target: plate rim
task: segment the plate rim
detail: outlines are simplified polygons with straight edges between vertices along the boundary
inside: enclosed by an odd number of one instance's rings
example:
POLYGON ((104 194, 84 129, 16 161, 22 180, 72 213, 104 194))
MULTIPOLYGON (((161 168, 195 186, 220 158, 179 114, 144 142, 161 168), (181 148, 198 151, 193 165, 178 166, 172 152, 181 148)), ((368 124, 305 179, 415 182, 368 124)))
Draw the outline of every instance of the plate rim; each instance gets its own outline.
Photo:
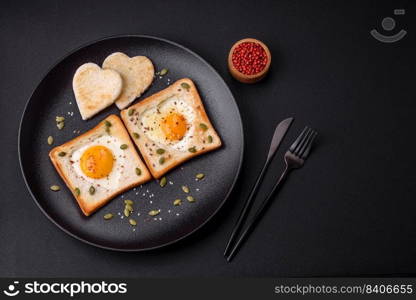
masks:
POLYGON ((233 191, 241 173, 242 164, 244 156, 245 145, 244 134, 244 128, 240 111, 234 96, 225 81, 215 68, 203 58, 193 51, 182 45, 167 39, 150 35, 134 34, 122 34, 103 37, 83 44, 66 53, 53 63, 43 75, 34 88, 27 99, 20 119, 18 131, 18 151, 19 165, 25 185, 31 197, 46 218, 61 230, 73 238, 91 246, 107 250, 122 252, 141 252, 154 250, 172 245, 188 237, 196 232, 206 225, 220 210, 228 199, 233 191), (38 88, 43 82, 50 72, 69 56, 91 45, 104 41, 118 38, 144 38, 156 40, 170 44, 180 48, 193 55, 205 64, 222 82, 234 101, 233 102, 236 109, 239 122, 241 124, 240 137, 242 144, 237 173, 223 200, 211 215, 203 222, 185 235, 168 242, 153 247, 124 249, 122 248, 111 247, 92 242, 73 233, 62 226, 53 218, 49 214, 42 206, 34 194, 28 183, 22 162, 21 147, 21 135, 22 127, 29 104, 38 88))

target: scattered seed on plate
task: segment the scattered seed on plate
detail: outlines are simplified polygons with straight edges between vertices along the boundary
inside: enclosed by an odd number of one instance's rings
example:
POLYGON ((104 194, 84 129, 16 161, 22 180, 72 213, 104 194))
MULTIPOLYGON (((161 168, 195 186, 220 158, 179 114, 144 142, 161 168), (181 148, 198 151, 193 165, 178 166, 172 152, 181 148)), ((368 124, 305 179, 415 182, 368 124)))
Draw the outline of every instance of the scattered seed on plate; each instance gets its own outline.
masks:
POLYGON ((130 225, 135 226, 137 225, 137 222, 133 219, 129 219, 129 221, 130 225))
POLYGON ((60 122, 58 124, 57 122, 57 127, 60 131, 61 130, 63 129, 65 124, 63 123, 65 122, 60 122))
POLYGON ((123 214, 127 217, 129 217, 130 213, 130 211, 126 208, 125 208, 123 213, 125 213, 123 214))
POLYGON ((182 203, 181 199, 178 199, 174 200, 173 204, 174 206, 178 206, 182 204, 182 203))
POLYGON ((206 176, 202 173, 198 173, 197 175, 196 173, 196 179, 201 180, 206 176))
POLYGON ((125 204, 133 205, 133 201, 128 199, 127 199, 125 200, 124 201, 125 204))
POLYGON ((106 214, 102 217, 106 220, 110 220, 109 219, 113 218, 113 214, 109 213, 106 214))
POLYGON ((168 73, 168 69, 165 68, 161 70, 159 74, 162 76, 166 75, 168 73))
POLYGON ((148 214, 151 216, 155 216, 159 214, 160 212, 160 210, 151 210, 148 214))
POLYGON ((189 191, 189 187, 185 186, 182 186, 182 188, 183 192, 188 193, 189 193, 190 189, 189 191))
POLYGON ((126 204, 125 207, 125 209, 129 211, 130 213, 133 212, 133 208, 130 204, 126 204))
POLYGON ((57 185, 53 185, 49 188, 53 191, 59 191, 60 189, 61 188, 57 185))
POLYGON ((51 136, 50 135, 47 139, 47 141, 48 145, 52 145, 54 141, 54 138, 51 136))
POLYGON ((185 198, 189 201, 188 202, 192 203, 196 201, 195 200, 194 197, 190 196, 188 196, 185 198))
POLYGON ((65 117, 61 116, 56 116, 56 122, 59 122, 57 123, 65 121, 65 117))
POLYGON ((162 177, 160 180, 159 184, 162 188, 163 187, 167 184, 167 180, 166 177, 162 177))

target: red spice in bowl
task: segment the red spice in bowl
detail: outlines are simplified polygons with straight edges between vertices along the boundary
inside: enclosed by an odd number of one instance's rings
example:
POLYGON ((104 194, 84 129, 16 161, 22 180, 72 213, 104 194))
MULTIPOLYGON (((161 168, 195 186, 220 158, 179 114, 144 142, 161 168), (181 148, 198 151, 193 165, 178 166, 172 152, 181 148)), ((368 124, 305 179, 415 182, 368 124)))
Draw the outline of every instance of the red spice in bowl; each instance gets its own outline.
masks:
POLYGON ((246 75, 253 75, 261 72, 266 66, 268 59, 266 52, 263 47, 259 44, 254 42, 244 42, 237 45, 232 54, 232 61, 235 68, 240 72, 246 75))
POLYGON ((236 42, 230 51, 228 61, 229 69, 233 77, 242 82, 247 83, 253 83, 259 81, 265 76, 269 69, 271 61, 271 55, 269 50, 266 45, 259 40, 248 38, 236 42))

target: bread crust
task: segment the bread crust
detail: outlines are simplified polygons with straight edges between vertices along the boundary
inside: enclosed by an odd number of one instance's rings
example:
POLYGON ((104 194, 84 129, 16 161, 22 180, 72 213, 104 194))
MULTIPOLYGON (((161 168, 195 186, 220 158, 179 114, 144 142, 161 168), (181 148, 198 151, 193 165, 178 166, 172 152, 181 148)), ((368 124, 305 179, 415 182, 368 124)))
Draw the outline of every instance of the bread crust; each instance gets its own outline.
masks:
POLYGON ((88 216, 103 206, 116 196, 134 187, 144 183, 152 179, 152 177, 146 166, 143 162, 135 149, 131 140, 119 117, 115 115, 110 115, 93 128, 62 145, 53 148, 49 153, 50 160, 65 183, 73 195, 85 216, 88 216), (142 171, 141 175, 137 177, 137 180, 125 186, 118 190, 114 191, 106 197, 93 202, 88 201, 84 196, 84 194, 77 195, 75 191, 76 187, 70 179, 64 170, 62 161, 57 153, 67 150, 76 145, 80 142, 96 134, 100 134, 101 132, 105 132, 105 121, 111 122, 111 134, 118 137, 127 145, 131 155, 133 155, 142 171))
POLYGON ((136 104, 131 106, 126 109, 121 111, 121 117, 134 142, 139 149, 144 160, 153 177, 159 178, 182 163, 207 152, 214 150, 221 147, 222 143, 220 138, 209 119, 204 107, 202 101, 195 85, 191 79, 187 78, 183 78, 170 85, 169 87, 150 96, 136 104), (181 157, 175 160, 170 160, 164 164, 164 168, 158 171, 155 166, 154 155, 153 157, 149 155, 144 146, 146 142, 150 142, 150 139, 145 138, 135 139, 133 135, 137 128, 136 128, 128 115, 128 111, 132 108, 138 111, 147 106, 160 101, 165 98, 176 94, 178 90, 183 89, 181 85, 183 83, 190 85, 189 92, 190 92, 195 104, 194 110, 195 109, 199 116, 198 121, 206 124, 209 128, 209 132, 215 141, 209 144, 204 144, 204 147, 200 149, 195 153, 187 152, 181 157))

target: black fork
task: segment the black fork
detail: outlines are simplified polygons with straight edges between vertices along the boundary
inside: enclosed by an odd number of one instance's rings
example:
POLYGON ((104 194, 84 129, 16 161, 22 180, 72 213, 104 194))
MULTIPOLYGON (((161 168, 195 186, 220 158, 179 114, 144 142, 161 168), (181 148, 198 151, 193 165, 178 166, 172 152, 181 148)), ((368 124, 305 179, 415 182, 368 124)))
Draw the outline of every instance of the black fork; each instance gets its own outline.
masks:
POLYGON ((237 241, 232 250, 226 260, 230 262, 234 255, 245 238, 260 218, 263 212, 267 206, 275 192, 280 188, 287 177, 290 171, 302 167, 311 150, 313 142, 317 135, 316 131, 306 126, 299 136, 291 146, 284 156, 285 164, 285 168, 283 172, 274 186, 272 190, 261 204, 257 211, 250 222, 237 241))

